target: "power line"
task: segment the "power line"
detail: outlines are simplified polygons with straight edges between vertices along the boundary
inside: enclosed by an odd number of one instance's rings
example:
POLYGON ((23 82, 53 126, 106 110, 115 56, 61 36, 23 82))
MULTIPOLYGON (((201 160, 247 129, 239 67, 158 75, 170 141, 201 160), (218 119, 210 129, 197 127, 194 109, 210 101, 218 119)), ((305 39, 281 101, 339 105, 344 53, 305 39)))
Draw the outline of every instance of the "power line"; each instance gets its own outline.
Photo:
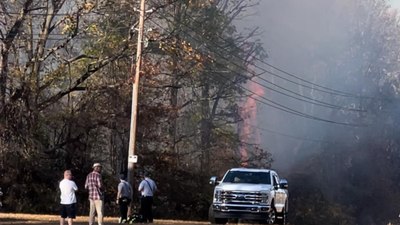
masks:
MULTIPOLYGON (((66 40, 72 37, 68 36, 68 34, 56 33, 55 33, 47 33, 48 37, 44 38, 47 40, 51 40, 58 41, 66 40)), ((34 33, 30 34, 19 34, 17 37, 23 38, 25 40, 41 40, 43 39, 39 37, 43 34, 39 33, 34 33), (28 38, 24 37, 26 36, 30 37, 28 38)), ((83 39, 81 40, 88 39, 99 39, 107 36, 82 36, 78 35, 76 36, 75 36, 71 39, 78 40, 83 39)), ((129 28, 127 27, 114 27, 113 29, 107 30, 107 32, 111 31, 112 32, 116 31, 116 32, 125 30, 129 30, 129 28)), ((1 37, 0 39, 1 41, 1 37)))
POLYGON ((280 132, 265 128, 263 128, 256 126, 250 125, 254 128, 259 129, 257 130, 268 132, 277 135, 294 139, 305 141, 320 143, 329 144, 337 144, 337 142, 329 141, 322 140, 309 138, 297 136, 280 132))
MULTIPOLYGON (((320 105, 331 108, 336 109, 351 111, 362 112, 366 112, 366 110, 361 109, 351 108, 340 106, 322 101, 304 95, 298 94, 300 93, 295 92, 283 87, 276 84, 267 80, 266 79, 259 76, 258 77, 258 78, 270 84, 288 92, 302 97, 306 99, 308 99, 316 102, 318 103, 310 103, 313 104, 320 105), (316 104, 319 103, 321 104, 316 104)), ((296 98, 291 96, 290 97, 303 101, 304 101, 306 100, 296 98)), ((278 91, 274 91, 279 93, 281 93, 278 91)), ((309 102, 310 101, 305 101, 307 102, 309 102)))
MULTIPOLYGON (((265 88, 283 95, 297 100, 309 103, 315 105, 319 106, 333 109, 351 111, 361 112, 365 112, 367 111, 361 109, 357 109, 339 106, 308 97, 297 93, 288 89, 282 87, 271 82, 267 80, 261 79, 264 81, 275 86, 295 95, 302 96, 300 97, 305 98, 305 99, 302 99, 298 97, 290 95, 278 90, 274 89, 256 81, 251 79, 249 79, 249 81, 257 84, 265 88), (310 99, 308 100, 304 100, 306 99, 310 99)), ((230 70, 231 72, 243 77, 247 78, 246 76, 239 73, 233 70, 229 69, 226 65, 219 63, 218 64, 230 70)), ((223 56, 223 55, 216 52, 215 52, 217 55, 225 60, 229 60, 223 56)), ((254 73, 249 71, 246 69, 245 71, 253 75, 255 75, 254 73)), ((235 64, 237 63, 232 63, 232 64, 240 67, 240 65, 235 64)))
MULTIPOLYGON (((365 98, 374 99, 374 97, 365 96, 357 95, 350 93, 323 86, 306 80, 302 78, 301 78, 293 73, 290 73, 286 71, 264 61, 259 58, 255 57, 253 58, 255 59, 263 64, 275 69, 278 71, 283 73, 289 76, 297 79, 305 83, 307 83, 312 85, 316 87, 314 87, 306 85, 300 83, 281 76, 255 64, 250 62, 249 63, 259 69, 266 73, 270 74, 286 81, 312 90, 334 95, 345 97, 358 98, 365 98), (315 88, 318 87, 320 88, 315 88)), ((192 31, 197 33, 194 29, 183 23, 179 23, 185 26, 192 30, 192 31)), ((228 43, 228 41, 219 35, 216 36, 225 42, 228 43)), ((239 47, 235 46, 234 47, 239 50, 242 51, 239 47)), ((194 22, 194 20, 190 18, 188 18, 188 20, 194 22)), ((163 18, 171 22, 172 21, 165 17, 163 18)), ((170 14, 168 15, 172 16, 174 15, 170 14)), ((222 48, 221 46, 218 47, 222 48)), ((206 39, 209 40, 211 39, 206 39)))
MULTIPOLYGON (((290 95, 281 91, 274 89, 256 81, 251 79, 248 81, 253 82, 265 88, 276 92, 283 95, 294 99, 312 104, 323 107, 335 109, 340 110, 352 111, 361 112, 365 112, 365 110, 345 107, 332 104, 322 101, 305 96, 292 91, 275 84, 265 79, 261 79, 264 81, 284 90, 295 95, 300 96, 306 99, 302 99, 295 96, 290 95), (312 101, 304 100, 308 99, 312 101)), ((221 63, 218 63, 218 64, 236 74, 243 77, 249 79, 246 76, 241 74, 236 71, 230 69, 225 65, 221 63)), ((236 66, 255 76, 259 76, 252 72, 248 71, 248 69, 242 66, 232 62, 229 62, 236 66)), ((225 56, 217 52, 213 52, 223 59, 229 61, 225 56)), ((190 34, 187 33, 183 31, 186 34, 192 38, 198 41, 200 41, 194 37, 190 34)), ((156 21, 150 20, 157 25, 160 25, 155 22, 156 21)), ((216 46, 220 47, 221 46, 215 45, 216 46)))
MULTIPOLYGON (((80 15, 100 15, 104 14, 113 15, 119 15, 123 14, 119 11, 113 10, 109 10, 110 8, 104 8, 100 9, 94 9, 81 12, 82 9, 76 9, 77 11, 69 13, 62 13, 58 12, 53 15, 56 16, 68 16, 76 14, 80 11, 80 15), (101 10, 104 9, 106 10, 101 10)), ((174 4, 181 0, 173 0, 171 1, 167 1, 167 3, 163 4, 156 5, 152 6, 153 12, 166 7, 174 4)), ((10 12, 0 11, 0 14, 7 15, 19 15, 22 13, 13 11, 10 12)), ((27 15, 38 16, 47 16, 50 14, 46 13, 32 13, 32 9, 27 15)), ((122 5, 120 5, 120 9, 121 8, 125 7, 122 5)), ((130 14, 128 10, 125 14, 130 14)), ((133 8, 134 10, 138 10, 139 9, 133 8)), ((38 10, 40 9, 35 9, 38 10)))
MULTIPOLYGON (((275 86, 279 88, 295 95, 300 96, 305 99, 302 99, 298 97, 294 96, 293 96, 283 92, 272 88, 265 85, 254 80, 250 79, 244 75, 227 67, 227 65, 220 63, 217 64, 227 69, 231 72, 238 75, 248 79, 249 81, 257 84, 265 88, 283 95, 297 100, 309 103, 315 105, 323 107, 341 110, 360 112, 366 112, 366 110, 350 108, 336 105, 332 104, 305 96, 275 84, 265 79, 262 79, 263 81, 275 86), (310 99, 308 100, 304 100, 306 99, 310 99)), ((253 76, 257 76, 257 75, 243 67, 235 63, 230 62, 234 65, 239 67, 240 68, 253 75, 253 76)), ((223 59, 229 61, 226 57, 221 54, 217 52, 213 52, 223 59)), ((194 39, 194 37, 188 34, 190 36, 194 39)), ((261 77, 257 77, 260 78, 261 80, 261 77)))
MULTIPOLYGON (((343 122, 339 122, 322 118, 307 114, 283 105, 267 98, 258 94, 257 93, 246 88, 240 85, 232 83, 239 88, 248 92, 264 100, 264 101, 261 100, 252 96, 248 97, 263 104, 276 109, 295 115, 305 118, 324 122, 335 124, 350 126, 356 127, 360 127, 367 126, 362 124, 347 123, 343 122)), ((219 73, 215 73, 218 75, 228 80, 225 76, 219 73)))
MULTIPOLYGON (((254 82, 266 88, 286 96, 289 97, 312 104, 320 106, 334 109, 345 110, 350 111, 365 112, 365 110, 359 109, 350 108, 336 105, 322 101, 302 95, 298 93, 285 88, 271 82, 266 79, 259 76, 261 74, 255 74, 254 72, 248 71, 248 69, 242 66, 232 62, 229 62, 232 64, 246 71, 256 77, 268 83, 288 92, 298 96, 301 96, 303 99, 293 96, 287 94, 264 85, 251 79, 248 79, 252 82, 254 82), (304 99, 309 99, 310 100, 315 102, 311 102, 304 99)), ((220 57, 228 61, 229 61, 225 56, 217 52, 213 52, 216 54, 220 57)), ((183 32, 192 38, 198 41, 200 40, 198 39, 197 39, 190 34, 184 31, 183 32)), ((213 46, 215 46, 225 51, 225 49, 217 44, 213 44, 213 46)), ((164 17, 164 19, 168 21, 169 22, 174 22, 169 19, 164 17)), ((198 34, 196 31, 189 27, 189 28, 197 34, 198 34)), ((269 73, 271 72, 263 69, 264 72, 269 73)), ((239 59, 240 59, 237 55, 232 55, 235 57, 239 59)), ((225 65, 220 64, 223 66, 228 69, 230 69, 225 65)), ((237 73, 237 72, 232 70, 232 72, 237 73)), ((208 46, 206 47, 210 50, 211 50, 208 46)), ((151 22, 155 23, 152 19, 151 22)), ((211 39, 206 39, 209 40, 211 39)), ((240 75, 243 76, 245 75, 240 75)))
MULTIPOLYGON (((294 84, 308 88, 313 90, 322 92, 334 95, 338 95, 346 97, 363 98, 373 98, 371 97, 360 96, 345 92, 327 87, 308 81, 292 73, 286 71, 262 60, 256 57, 254 57, 257 61, 289 76, 299 80, 305 83, 311 84, 315 87, 310 87, 310 86, 299 83, 283 77, 277 74, 267 70, 255 64, 251 64, 261 70, 272 75, 294 84), (322 88, 320 89, 314 88, 317 87, 322 88), (320 90, 322 89, 326 89, 324 90, 320 90)), ((31 13, 28 15, 37 16, 47 16, 47 13, 31 13)), ((15 12, 0 12, 2 14, 18 15, 21 13, 15 12)), ((68 16, 72 14, 70 13, 56 13, 55 16, 68 16)), ((180 24, 185 26, 192 30, 192 31, 197 32, 186 24, 180 22, 180 24)), ((90 13, 82 13, 82 15, 86 15, 95 14, 96 12, 90 13)), ((219 35, 216 36, 226 42, 228 41, 219 35)), ((108 12, 107 11, 103 12, 104 13, 110 13, 117 14, 117 12, 113 11, 108 12)), ((189 21, 200 23, 192 19, 188 18, 189 21)), ((238 50, 243 50, 236 46, 235 46, 238 50)), ((77 12, 71 13, 75 15, 77 12)), ((167 20, 167 18, 163 18, 167 20)), ((168 14, 171 15, 173 14, 168 14)))
MULTIPOLYGON (((300 77, 295 75, 296 74, 290 73, 288 72, 264 61, 256 57, 254 58, 263 64, 267 65, 274 69, 283 73, 289 76, 297 79, 301 81, 312 85, 320 88, 328 90, 329 91, 325 91, 304 85, 298 84, 298 85, 322 92, 329 93, 327 94, 337 95, 345 97, 362 98, 372 98, 374 97, 356 95, 354 94, 342 91, 327 87, 311 82, 300 77)), ((272 75, 278 76, 278 75, 268 71, 268 73, 270 73, 272 75)), ((283 78, 279 76, 281 79, 283 79, 283 78)))
MULTIPOLYGON (((45 40, 54 41, 62 41, 70 39, 68 37, 62 38, 58 38, 49 37, 45 38, 45 40)), ((75 37, 70 40, 87 40, 99 38, 97 37, 75 37)), ((43 40, 42 38, 31 38, 28 40, 38 41, 43 40)))
MULTIPOLYGON (((240 88, 264 100, 264 101, 261 100, 252 96, 248 97, 251 98, 263 104, 271 107, 291 114, 310 119, 330 123, 342 125, 358 127, 366 125, 347 123, 334 121, 310 115, 293 109, 271 100, 252 91, 242 86, 231 81, 231 83, 240 88)), ((215 74, 229 81, 229 78, 226 77, 220 73, 216 72, 215 74)), ((150 19, 151 21, 162 29, 165 30, 161 25, 153 20, 150 19)), ((207 58, 211 60, 214 60, 208 56, 207 58)), ((197 38, 191 37, 195 40, 197 38)), ((202 52, 197 49, 196 50, 200 52, 202 52)))
MULTIPOLYGON (((361 98, 365 98, 376 99, 373 97, 356 95, 342 91, 327 87, 311 82, 302 78, 298 76, 293 73, 288 72, 278 67, 266 62, 259 58, 254 57, 257 61, 291 77, 299 80, 305 83, 312 85, 312 86, 307 85, 291 80, 280 75, 276 73, 270 71, 251 62, 248 62, 252 65, 266 73, 279 78, 286 81, 294 84, 300 86, 313 90, 333 95, 336 95, 344 97, 361 98)), ((311 98, 301 95, 292 91, 289 91, 293 94, 301 96, 305 98, 311 99, 311 98)), ((216 36, 225 42, 229 42, 227 40, 219 35, 216 36)), ((185 26, 197 33, 194 29, 183 23, 179 23, 185 26)), ((188 17, 188 20, 199 24, 201 23, 188 17)), ((312 100, 323 104, 331 105, 328 103, 324 103, 318 100, 314 99, 312 100)), ((259 77, 262 81, 269 82, 265 78, 259 77)), ((272 84, 282 89, 286 89, 279 86, 280 85, 272 84)), ((38 13, 37 15, 48 15, 44 13, 42 14, 38 13)), ((242 51, 239 47, 235 46, 234 47, 242 51)), ((71 15, 69 14, 57 14, 60 15, 71 15)), ((10 14, 19 14, 14 12, 10 14)), ((164 19, 169 20, 165 16, 164 19)), ((358 111, 364 111, 362 110, 355 110, 358 111)), ((115 11, 110 13, 116 13, 115 11)), ((0 12, 1 14, 5 12, 0 12)), ((88 37, 84 39, 89 39, 88 37)), ((345 106, 341 108, 346 108, 345 106)), ((221 46, 218 47, 222 48, 221 46)), ((173 14, 168 14, 171 15, 173 14)))
MULTIPOLYGON (((253 94, 262 98, 266 101, 273 103, 274 105, 267 103, 264 102, 264 104, 266 104, 270 106, 284 111, 289 112, 293 114, 302 116, 308 118, 319 120, 327 122, 331 122, 346 125, 351 125, 347 123, 340 123, 333 121, 328 120, 320 118, 310 115, 294 110, 288 107, 273 101, 266 98, 262 96, 258 95, 250 90, 247 89, 243 87, 239 87, 243 89, 244 89, 253 94)), ((260 101, 259 99, 255 99, 254 97, 255 100, 260 101)), ((61 40, 60 39, 57 39, 57 40, 61 40)), ((65 39, 61 39, 62 40, 64 40, 65 39)), ((153 22, 155 23, 154 20, 153 22)))
MULTIPOLYGON (((87 16, 92 16, 100 14, 107 14, 120 15, 120 13, 115 11, 104 11, 98 12, 100 11, 82 12, 84 13, 76 11, 75 12, 67 13, 56 13, 52 15, 55 16, 68 16, 75 15, 78 13, 80 14, 78 15, 84 16, 89 15, 87 16)), ((34 16, 47 16, 50 14, 46 13, 29 13, 25 15, 34 16)), ((6 12, 2 11, 0 14, 5 15, 19 15, 22 13, 16 12, 6 12)))
MULTIPOLYGON (((370 98, 375 99, 372 97, 357 95, 350 93, 346 92, 323 86, 309 81, 302 78, 293 73, 288 72, 285 70, 266 62, 259 58, 254 57, 257 61, 291 77, 299 80, 305 83, 312 85, 312 86, 305 85, 300 83, 281 76, 255 64, 250 62, 250 64, 263 71, 264 72, 277 77, 291 83, 313 90, 326 93, 333 95, 337 95, 345 97, 362 98, 370 98)), ((0 14, 7 14, 18 15, 21 13, 15 12, 0 12, 0 14)), ((30 15, 42 15, 44 16, 48 14, 44 13, 30 13, 30 15)), ((67 13, 58 13, 54 15, 60 16, 63 15, 72 15, 67 13)), ((187 24, 179 23, 187 27, 193 31, 196 32, 193 28, 189 27, 187 24)), ((201 23, 188 17, 188 20, 199 24, 201 23)), ((229 42, 218 34, 217 37, 227 42, 229 42)), ((112 11, 105 11, 105 13, 111 13, 115 14, 118 12, 112 11)), ((241 50, 238 46, 233 46, 238 49, 241 50)), ((299 95, 301 94, 295 93, 292 91, 293 94, 299 95)), ((266 81, 261 76, 260 79, 266 81)), ((93 14, 94 14, 99 12, 94 11, 93 14)), ((86 39, 92 39, 90 38, 83 38, 86 39)), ((319 102, 314 99, 313 101, 319 102)), ((84 13, 85 15, 90 13, 84 13)), ((306 96, 302 96, 306 98, 306 96)), ((325 104, 321 102, 319 103, 325 104)), ((173 14, 168 14, 171 15, 173 14)), ((283 87, 278 87, 281 88, 283 87)))

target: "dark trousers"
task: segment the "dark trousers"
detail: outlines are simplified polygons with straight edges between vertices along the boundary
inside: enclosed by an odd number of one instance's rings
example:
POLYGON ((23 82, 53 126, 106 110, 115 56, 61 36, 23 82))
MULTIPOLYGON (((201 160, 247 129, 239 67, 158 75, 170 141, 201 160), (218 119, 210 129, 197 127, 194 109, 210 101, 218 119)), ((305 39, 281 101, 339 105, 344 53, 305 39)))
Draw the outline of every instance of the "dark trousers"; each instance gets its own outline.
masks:
POLYGON ((120 198, 118 202, 119 202, 120 213, 120 217, 125 220, 127 219, 127 217, 128 207, 131 201, 131 200, 125 197, 121 198, 120 198))
POLYGON ((149 196, 145 196, 147 197, 141 197, 141 204, 140 213, 143 217, 143 222, 148 222, 152 223, 153 221, 153 215, 152 211, 153 201, 153 197, 149 196))

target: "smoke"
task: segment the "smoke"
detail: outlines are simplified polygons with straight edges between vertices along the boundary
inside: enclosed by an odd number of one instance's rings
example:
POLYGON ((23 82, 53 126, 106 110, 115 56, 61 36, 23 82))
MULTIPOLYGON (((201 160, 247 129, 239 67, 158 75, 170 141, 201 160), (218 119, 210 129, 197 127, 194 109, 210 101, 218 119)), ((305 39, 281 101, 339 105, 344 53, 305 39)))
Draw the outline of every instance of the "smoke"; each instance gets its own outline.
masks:
MULTIPOLYGON (((266 1, 262 0, 253 15, 240 23, 245 24, 252 24, 264 31, 261 37, 269 57, 266 61, 275 66, 312 82, 336 89, 345 91, 342 81, 335 73, 340 73, 343 71, 333 71, 334 65, 348 49, 351 43, 351 25, 349 21, 353 16, 354 3, 343 0, 330 1, 326 0, 308 0, 300 1, 292 0, 266 1)), ((258 115, 252 115, 259 120, 256 126, 268 129, 261 131, 261 146, 270 150, 274 160, 273 167, 283 171, 289 171, 292 166, 316 152, 321 144, 317 140, 324 139, 328 134, 332 136, 332 130, 338 130, 340 136, 340 129, 346 130, 345 126, 338 126, 294 115, 259 103, 258 110, 258 115)), ((273 91, 268 91, 268 98, 292 109, 320 118, 335 118, 336 112, 331 109, 310 104, 283 95, 273 91)), ((333 96, 311 90, 306 88, 286 81, 266 73, 261 77, 279 86, 308 97, 331 103, 335 100, 333 96)), ((272 67, 261 64, 264 69, 282 76, 286 76, 272 67)), ((248 100, 245 107, 250 107, 254 100, 248 100)))
MULTIPOLYGON (((374 224, 379 218, 370 218, 373 203, 366 204, 376 199, 369 199, 367 193, 383 193, 378 204, 384 205, 388 212, 379 219, 397 216, 391 211, 395 197, 391 197, 385 194, 392 187, 386 184, 399 179, 393 173, 399 166, 398 133, 400 109, 397 100, 393 100, 400 91, 398 52, 400 48, 400 33, 395 11, 387 9, 386 0, 301 0, 285 0, 273 1, 261 0, 259 6, 254 9, 253 16, 239 23, 243 30, 251 24, 260 28, 265 32, 260 36, 269 57, 266 61, 275 68, 260 61, 258 65, 269 72, 265 73, 257 81, 287 94, 301 99, 296 99, 270 89, 266 91, 265 97, 300 113, 289 113, 275 107, 257 103, 257 126, 260 133, 261 147, 268 149, 271 153, 274 161, 272 167, 285 177, 301 172, 310 177, 326 199, 336 203, 341 207, 350 205, 356 209, 353 215, 357 219, 368 218, 358 224, 374 224), (339 95, 337 91, 358 95, 373 97, 369 99, 339 95), (332 89, 336 93, 329 93, 317 89, 315 84, 332 89), (371 164, 378 167, 380 172, 370 171, 371 164), (375 186, 376 176, 385 181, 375 186), (368 112, 358 111, 356 109, 368 109, 368 112), (392 99, 381 99, 383 95, 392 99), (313 104, 317 99, 321 104, 313 104), (353 204, 351 200, 356 200, 358 204, 353 204), (323 122, 317 118, 329 120, 323 122), (370 100, 376 98, 380 100, 370 100)), ((309 184, 301 183, 301 188, 307 188, 309 184)), ((398 192, 390 196, 400 196, 398 192)), ((246 105, 255 103, 250 101, 246 105)))

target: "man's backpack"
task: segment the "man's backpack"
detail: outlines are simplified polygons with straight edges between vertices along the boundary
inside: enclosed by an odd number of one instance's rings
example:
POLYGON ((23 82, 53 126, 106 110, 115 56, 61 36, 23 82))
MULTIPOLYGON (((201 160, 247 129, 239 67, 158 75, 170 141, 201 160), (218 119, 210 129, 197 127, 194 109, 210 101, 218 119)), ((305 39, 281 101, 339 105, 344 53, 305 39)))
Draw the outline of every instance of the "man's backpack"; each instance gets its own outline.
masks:
POLYGON ((127 223, 131 224, 136 223, 140 223, 144 221, 143 218, 143 216, 141 214, 135 213, 131 215, 130 215, 127 220, 127 223))

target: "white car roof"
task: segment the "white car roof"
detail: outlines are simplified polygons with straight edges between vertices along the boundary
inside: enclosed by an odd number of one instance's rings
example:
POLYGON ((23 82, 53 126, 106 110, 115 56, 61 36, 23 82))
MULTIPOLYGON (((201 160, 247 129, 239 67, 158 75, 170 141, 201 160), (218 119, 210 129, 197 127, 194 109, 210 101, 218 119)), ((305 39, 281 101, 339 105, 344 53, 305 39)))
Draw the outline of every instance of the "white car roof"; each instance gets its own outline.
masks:
POLYGON ((249 168, 232 168, 228 171, 241 171, 256 172, 272 172, 270 171, 276 172, 273 170, 269 169, 265 169, 249 168))

